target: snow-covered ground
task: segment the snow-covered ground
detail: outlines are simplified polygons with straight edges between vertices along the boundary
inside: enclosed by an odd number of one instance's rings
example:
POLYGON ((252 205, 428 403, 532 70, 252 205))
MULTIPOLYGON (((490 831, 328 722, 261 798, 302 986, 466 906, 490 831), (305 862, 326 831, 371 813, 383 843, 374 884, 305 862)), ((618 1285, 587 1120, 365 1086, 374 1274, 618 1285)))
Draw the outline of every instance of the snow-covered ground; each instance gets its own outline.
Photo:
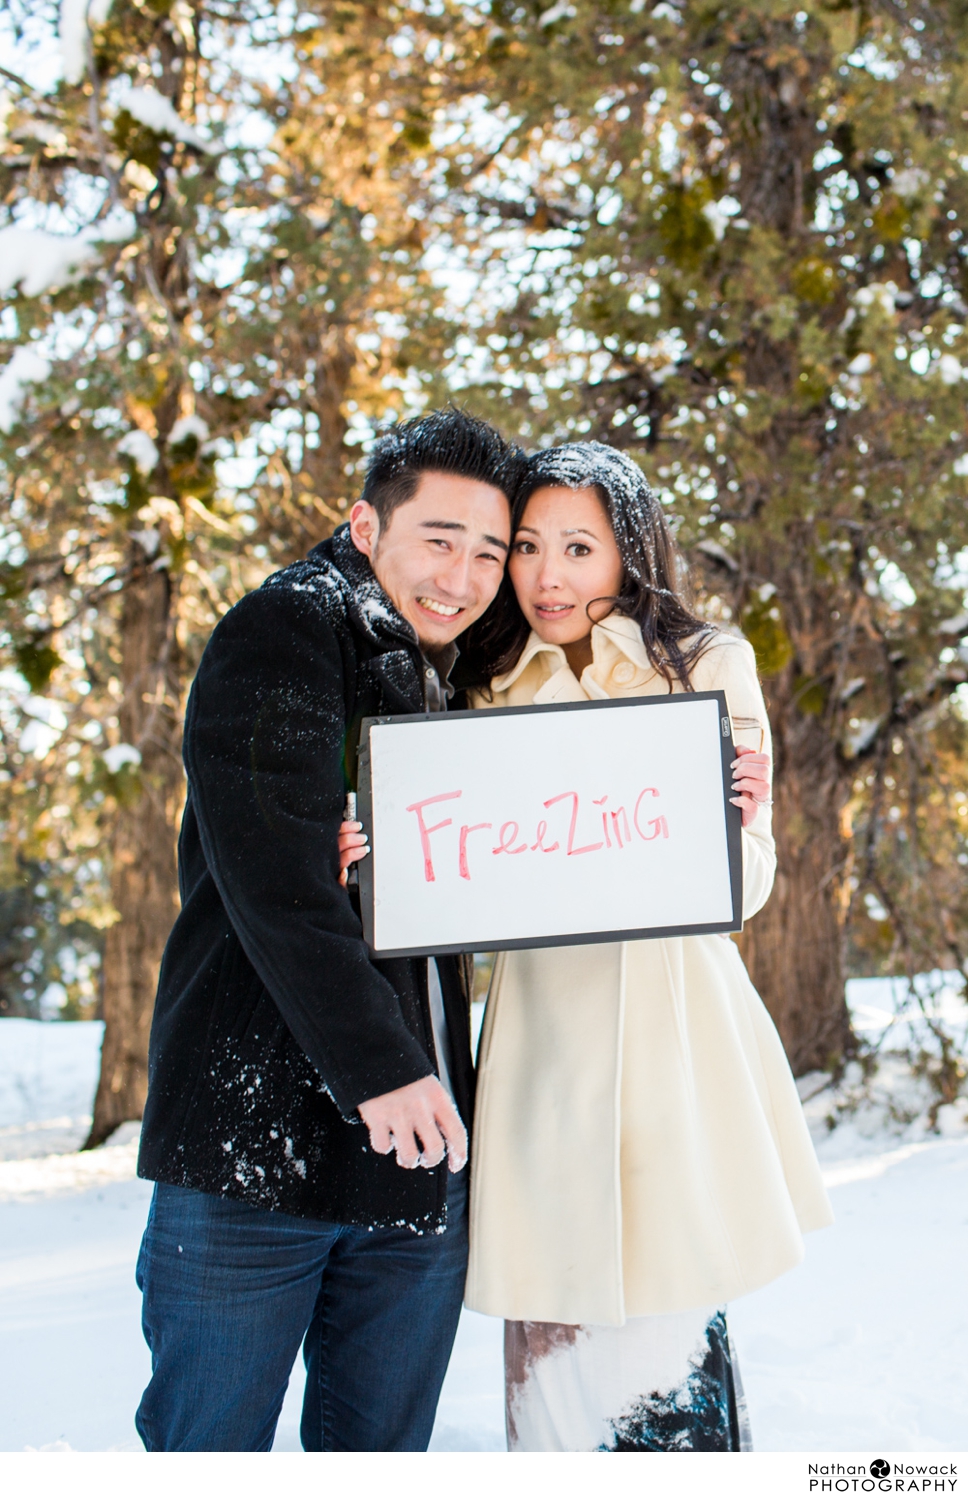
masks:
MULTIPOLYGON (((802 1090, 837 1217, 835 1226, 809 1238, 807 1260, 794 1273, 731 1306, 730 1323, 744 1373, 756 1447, 769 1451, 956 1451, 968 1448, 968 1102, 943 1108, 931 1130, 924 1086, 888 1055, 871 1081, 854 1068, 836 1097, 821 1074, 804 1081, 802 1090)), ((135 1178, 136 1127, 127 1127, 96 1153, 75 1154, 88 1126, 100 1035, 99 1024, 0 1021, 0 1451, 60 1447, 91 1451, 140 1447, 131 1419, 148 1372, 133 1272, 151 1189, 135 1178)), ((440 1405, 432 1447, 466 1451, 503 1449, 501 1326, 498 1321, 465 1312, 440 1405)), ((866 1030, 876 1034, 896 1008, 886 980, 852 985, 852 1008, 866 1030)), ((302 1375, 297 1365, 279 1426, 276 1450, 297 1450, 302 1375)))

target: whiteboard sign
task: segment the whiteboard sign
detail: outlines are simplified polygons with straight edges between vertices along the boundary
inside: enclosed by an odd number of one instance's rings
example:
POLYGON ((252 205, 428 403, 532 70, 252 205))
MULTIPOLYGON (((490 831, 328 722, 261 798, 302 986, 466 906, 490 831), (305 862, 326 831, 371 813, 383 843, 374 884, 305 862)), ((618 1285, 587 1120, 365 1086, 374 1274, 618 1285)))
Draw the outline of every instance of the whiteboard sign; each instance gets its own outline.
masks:
POLYGON ((359 867, 365 940, 380 957, 548 946, 739 930, 742 924, 741 815, 729 802, 734 753, 725 695, 720 691, 656 697, 365 720, 360 745, 359 812, 370 837, 372 853, 359 867))

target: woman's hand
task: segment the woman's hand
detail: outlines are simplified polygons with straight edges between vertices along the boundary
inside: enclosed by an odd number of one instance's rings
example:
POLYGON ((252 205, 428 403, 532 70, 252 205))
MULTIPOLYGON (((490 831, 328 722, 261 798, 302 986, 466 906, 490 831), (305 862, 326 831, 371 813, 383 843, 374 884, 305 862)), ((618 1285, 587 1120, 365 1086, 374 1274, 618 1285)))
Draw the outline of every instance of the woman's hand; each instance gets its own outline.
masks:
POLYGON ((340 866, 339 883, 346 887, 348 870, 351 864, 366 857, 370 852, 366 836, 361 822, 344 820, 341 824, 338 839, 340 866))
POLYGON ((741 808, 743 828, 748 827, 756 817, 760 807, 772 805, 771 792, 771 775, 770 758, 767 754, 755 752, 748 747, 737 746, 737 759, 730 764, 734 774, 732 790, 740 795, 730 798, 731 803, 741 808))

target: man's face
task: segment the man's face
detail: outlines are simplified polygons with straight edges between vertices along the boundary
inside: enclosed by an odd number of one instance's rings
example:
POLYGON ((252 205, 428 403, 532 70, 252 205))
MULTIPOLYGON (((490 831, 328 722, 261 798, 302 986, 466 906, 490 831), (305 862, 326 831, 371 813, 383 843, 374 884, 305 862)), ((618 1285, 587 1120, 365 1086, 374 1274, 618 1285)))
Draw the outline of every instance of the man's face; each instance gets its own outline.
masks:
POLYGON ((351 537, 356 547, 368 557, 379 583, 403 617, 411 623, 421 643, 430 647, 447 645, 481 615, 494 598, 502 578, 510 541, 510 507, 504 492, 483 482, 438 472, 424 472, 412 499, 396 507, 382 531, 374 507, 363 501, 357 502, 350 514, 351 537))

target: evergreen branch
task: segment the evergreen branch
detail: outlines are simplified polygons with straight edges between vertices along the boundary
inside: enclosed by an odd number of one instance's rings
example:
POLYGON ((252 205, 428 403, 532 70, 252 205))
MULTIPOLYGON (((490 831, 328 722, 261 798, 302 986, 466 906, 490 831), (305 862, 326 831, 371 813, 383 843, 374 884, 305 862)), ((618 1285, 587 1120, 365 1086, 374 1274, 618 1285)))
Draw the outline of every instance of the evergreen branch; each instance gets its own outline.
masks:
POLYGON ((877 754, 882 743, 887 743, 892 735, 899 729, 910 729, 940 706, 968 681, 968 669, 960 668, 936 677, 927 691, 919 695, 906 695, 898 700, 884 717, 871 741, 850 758, 845 760, 846 765, 856 766, 870 760, 877 754))
POLYGON ((45 96, 12 71, 3 66, 0 66, 0 75, 16 85, 25 93, 38 100, 44 100, 45 96))
POLYGON ((507 221, 533 225, 537 222, 541 228, 558 229, 576 233, 587 220, 587 215, 563 205, 556 206, 543 199, 536 199, 534 210, 529 209, 526 204, 511 200, 485 196, 469 195, 470 208, 466 211, 476 212, 486 216, 495 216, 507 221))

